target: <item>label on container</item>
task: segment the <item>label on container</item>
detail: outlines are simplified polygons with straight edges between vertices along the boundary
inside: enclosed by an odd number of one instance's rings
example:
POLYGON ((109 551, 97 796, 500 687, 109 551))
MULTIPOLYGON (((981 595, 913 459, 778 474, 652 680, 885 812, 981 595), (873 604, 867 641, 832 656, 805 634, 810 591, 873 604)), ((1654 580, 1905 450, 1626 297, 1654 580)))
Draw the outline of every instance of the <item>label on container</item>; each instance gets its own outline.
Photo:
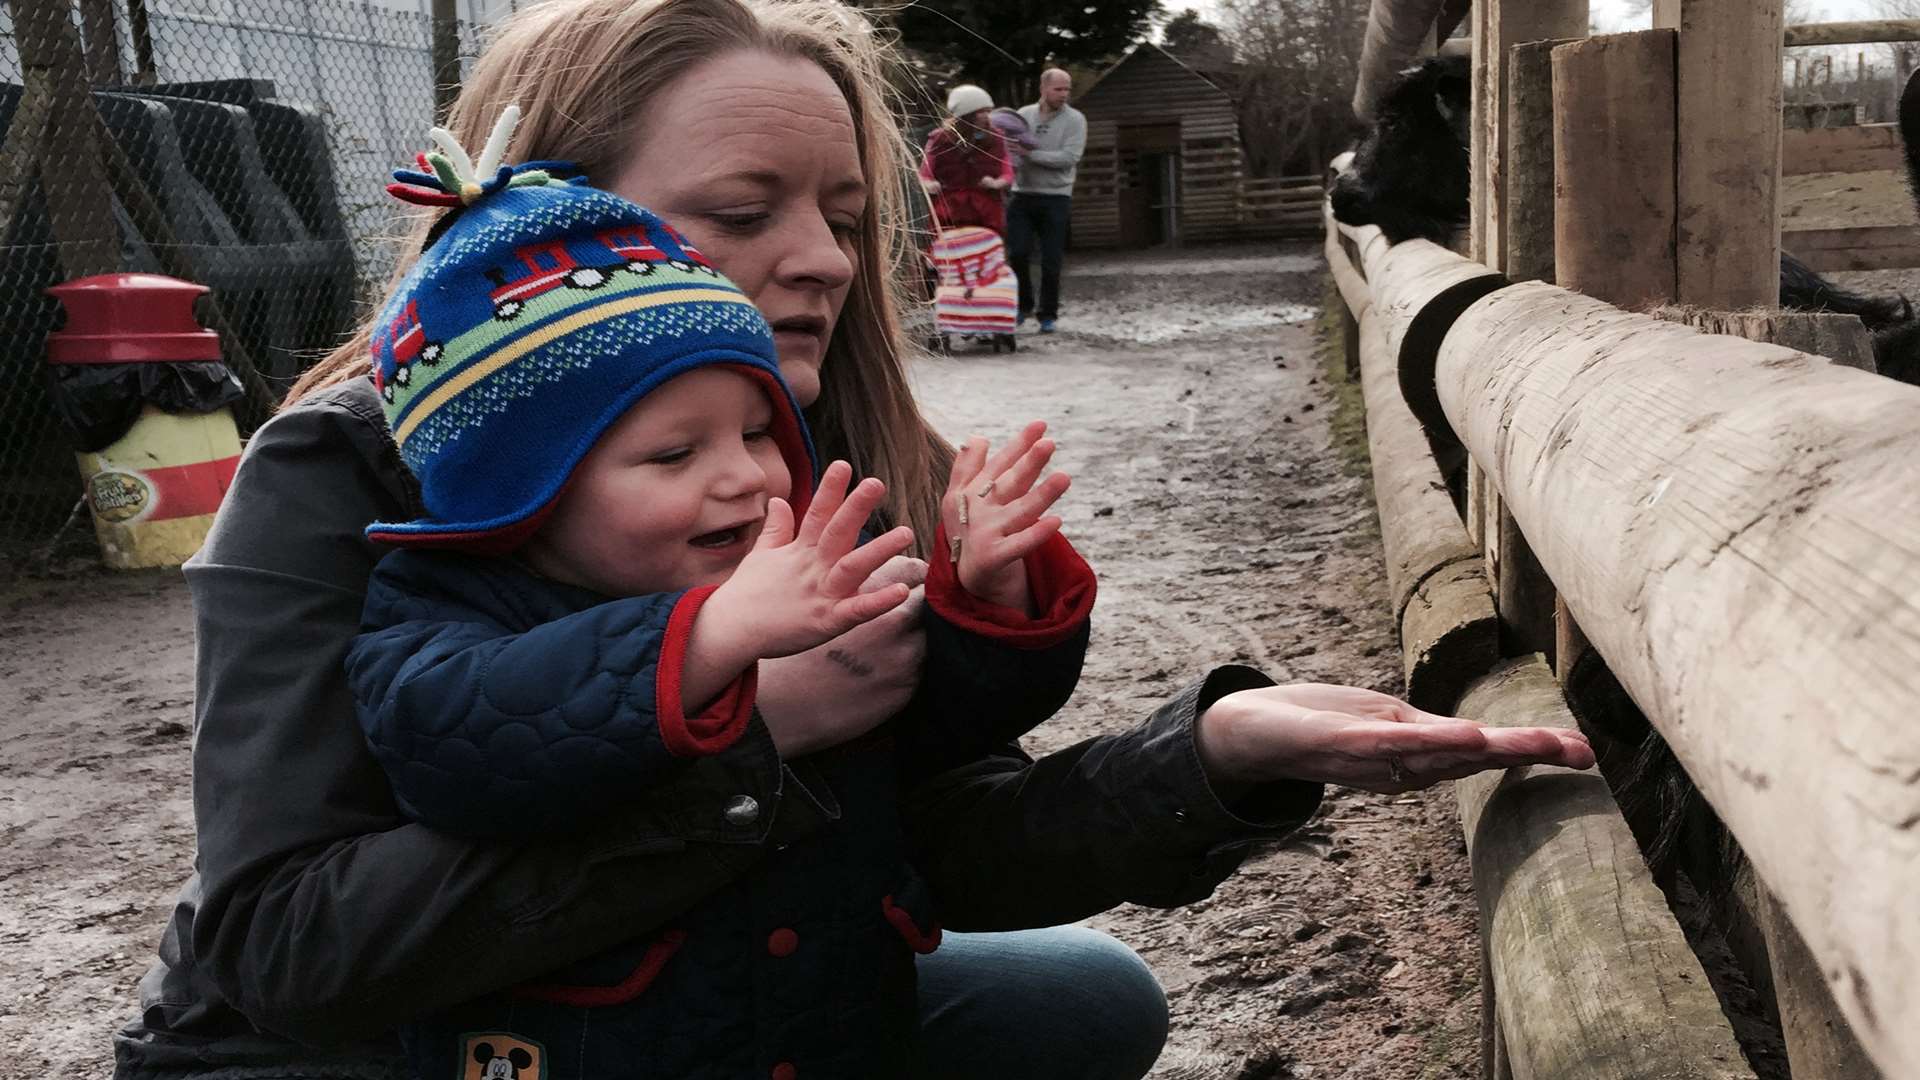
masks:
POLYGON ((87 492, 89 503, 96 518, 109 523, 121 524, 143 517, 153 506, 155 499, 154 490, 145 477, 138 473, 109 469, 94 474, 89 481, 87 492))

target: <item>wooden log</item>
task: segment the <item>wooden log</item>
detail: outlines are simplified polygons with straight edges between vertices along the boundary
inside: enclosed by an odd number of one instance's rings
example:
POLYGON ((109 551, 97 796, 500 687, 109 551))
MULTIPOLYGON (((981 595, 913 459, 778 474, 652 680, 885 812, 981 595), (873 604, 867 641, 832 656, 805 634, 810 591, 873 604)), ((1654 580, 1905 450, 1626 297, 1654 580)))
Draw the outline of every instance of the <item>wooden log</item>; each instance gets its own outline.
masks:
POLYGON ((1564 38, 1515 45, 1508 58, 1508 149, 1505 159, 1504 273, 1511 280, 1554 280, 1554 222, 1555 184, 1552 51, 1564 38))
POLYGON ((1353 104, 1355 115, 1364 122, 1372 122, 1380 99, 1414 58, 1423 52, 1427 36, 1440 11, 1443 0, 1373 0, 1364 33, 1353 104))
MULTIPOLYGON (((1501 1044, 1516 1080, 1636 1080, 1686 1077, 1749 1080, 1753 1077, 1708 981, 1644 863, 1602 777, 1594 772, 1538 766, 1477 774, 1455 785, 1489 952, 1501 1044)), ((1462 715, 1500 726, 1575 726, 1548 669, 1538 657, 1507 661, 1471 686, 1458 707, 1462 715)))
POLYGON ((1675 40, 1673 31, 1655 30, 1596 37, 1552 49, 1555 184, 1555 280, 1571 289, 1632 308, 1673 298, 1678 287, 1675 248, 1675 141, 1673 101, 1675 40))
MULTIPOLYGON (((1816 963, 1775 899, 1759 886, 1750 868, 1743 868, 1731 885, 1716 876, 1727 871, 1721 850, 1726 838, 1717 819, 1703 807, 1697 807, 1688 826, 1690 837, 1687 870, 1701 896, 1716 897, 1712 912, 1734 959, 1782 1027, 1791 1066, 1798 1075, 1834 1080, 1878 1080, 1879 1072, 1872 1067, 1826 987, 1816 963)), ((1826 313, 1764 312, 1716 313, 1691 308, 1657 313, 1703 330, 1782 345, 1868 371, 1874 371, 1872 338, 1856 316, 1826 313)))
POLYGON ((1901 139, 1896 124, 1883 123, 1831 129, 1783 131, 1782 155, 1784 176, 1827 172, 1842 173, 1902 169, 1905 163, 1901 139))
POLYGON ((1497 658, 1497 620, 1477 549, 1468 540, 1422 431, 1400 398, 1395 368, 1375 306, 1360 312, 1361 378, 1367 413, 1368 444, 1394 618, 1400 630, 1407 699, 1431 711, 1450 712, 1468 681, 1484 673, 1497 658))
POLYGON ((1437 387, 1447 418, 1494 480, 1583 630, 1663 736, 1800 928, 1864 1046, 1889 1076, 1920 1075, 1920 905, 1920 730, 1910 722, 1920 697, 1920 504, 1913 496, 1914 461, 1920 460, 1920 391, 1776 346, 1700 334, 1541 283, 1519 283, 1488 296, 1459 317, 1438 355, 1437 387))
POLYGON ((1779 238, 1778 201, 1781 149, 1781 87, 1782 3, 1771 0, 1653 0, 1654 26, 1678 29, 1676 73, 1676 130, 1683 133, 1676 155, 1676 239, 1678 300, 1720 310, 1777 306, 1779 238))
MULTIPOLYGON (((1350 314, 1356 317, 1373 303, 1369 286, 1350 256, 1348 248, 1350 241, 1335 222, 1329 204, 1324 213, 1325 231, 1326 237, 1323 251, 1336 285, 1350 314)), ((1378 231, 1376 227, 1368 225, 1367 229, 1378 231)))
POLYGON ((1484 547, 1486 506, 1489 484, 1484 471, 1476 465, 1469 463, 1466 507, 1462 516, 1471 542, 1476 548, 1484 547))
MULTIPOLYGON (((1415 593, 1427 579, 1454 563, 1470 563, 1477 574, 1480 552, 1468 539, 1433 461, 1424 434, 1400 397, 1397 374, 1376 307, 1365 308, 1360 315, 1362 386, 1367 412, 1367 433, 1375 498, 1379 513, 1391 609, 1396 625, 1415 593)), ((1492 615, 1490 598, 1485 609, 1492 615)))
POLYGON ((1761 342, 1769 342, 1828 359, 1840 365, 1870 372, 1876 371, 1872 337, 1857 316, 1831 313, 1788 312, 1713 312, 1690 308, 1663 308, 1650 312, 1656 317, 1689 325, 1712 334, 1723 334, 1761 342))
POLYGON ((1498 624, 1483 569, 1478 560, 1449 564, 1424 580, 1411 598, 1399 623, 1408 701, 1429 711, 1452 714, 1469 682, 1491 668, 1498 661, 1498 624))
POLYGON ((1887 19, 1883 20, 1853 21, 1793 25, 1784 27, 1784 45, 1791 47, 1920 41, 1920 19, 1887 19))
POLYGON ((1452 439, 1432 387, 1432 361, 1454 318, 1481 297, 1507 284, 1505 277, 1426 240, 1415 239, 1388 246, 1382 237, 1368 242, 1361 250, 1363 269, 1369 283, 1390 351, 1398 367, 1401 389, 1409 408, 1431 436, 1452 439))
POLYGON ((1817 271, 1888 269, 1920 266, 1920 226, 1894 225, 1810 230, 1796 230, 1782 234, 1782 246, 1817 271))
POLYGON ((1496 538, 1501 571, 1496 581, 1496 608, 1500 621, 1500 642, 1503 657, 1542 653, 1551 665, 1556 647, 1554 618, 1556 590, 1544 568, 1540 565, 1517 522, 1503 507, 1497 521, 1496 538))
POLYGON ((1832 998, 1815 958, 1777 901, 1762 891, 1758 908, 1772 966, 1772 979, 1792 1076, 1831 1080, 1882 1080, 1883 1075, 1872 1063, 1832 998))
POLYGON ((1475 173, 1481 208, 1473 223, 1484 232, 1473 239, 1475 259, 1497 270, 1505 265, 1504 231, 1506 216, 1505 158, 1512 143, 1508 133, 1509 101, 1505 70, 1509 53, 1515 45, 1536 41, 1582 37, 1588 32, 1589 8, 1587 0, 1481 0, 1486 12, 1479 22, 1479 37, 1474 55, 1473 156, 1480 164, 1475 173))

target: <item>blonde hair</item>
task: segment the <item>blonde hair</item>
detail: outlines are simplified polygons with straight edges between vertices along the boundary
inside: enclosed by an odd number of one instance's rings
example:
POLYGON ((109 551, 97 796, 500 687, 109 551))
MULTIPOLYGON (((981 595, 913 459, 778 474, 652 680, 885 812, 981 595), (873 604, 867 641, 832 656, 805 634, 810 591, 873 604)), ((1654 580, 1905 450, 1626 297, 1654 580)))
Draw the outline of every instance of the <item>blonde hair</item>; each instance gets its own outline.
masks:
MULTIPOLYGON (((890 491, 878 525, 910 524, 922 544, 931 543, 953 450, 922 417, 907 380, 902 354, 908 349, 897 314, 906 295, 900 270, 910 246, 904 179, 911 171, 884 77, 891 53, 862 13, 835 0, 545 0, 500 24, 451 108, 446 124, 464 146, 480 146, 502 108, 516 102, 523 112, 507 160, 568 160, 580 166, 591 180, 612 177, 639 136, 648 103, 681 73, 714 56, 746 49, 811 60, 831 77, 846 98, 869 191, 869 207, 857 240, 859 267, 822 365, 820 397, 805 412, 822 460, 845 458, 859 475, 881 477, 890 491)), ((305 374, 288 393, 287 402, 369 372, 370 320, 305 374)), ((422 219, 403 248, 395 282, 413 262, 431 221, 422 219)))

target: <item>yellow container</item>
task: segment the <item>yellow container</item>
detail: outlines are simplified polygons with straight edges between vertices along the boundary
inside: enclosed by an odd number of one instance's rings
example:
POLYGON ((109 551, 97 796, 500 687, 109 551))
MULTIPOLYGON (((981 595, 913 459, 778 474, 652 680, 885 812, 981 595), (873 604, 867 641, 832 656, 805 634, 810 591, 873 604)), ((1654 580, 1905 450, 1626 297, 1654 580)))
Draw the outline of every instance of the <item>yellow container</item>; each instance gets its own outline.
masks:
POLYGON ((236 469, 241 451, 237 430, 229 409, 203 414, 168 414, 148 404, 127 434, 101 451, 77 455, 104 560, 111 568, 130 569, 180 565, 200 548, 236 469))

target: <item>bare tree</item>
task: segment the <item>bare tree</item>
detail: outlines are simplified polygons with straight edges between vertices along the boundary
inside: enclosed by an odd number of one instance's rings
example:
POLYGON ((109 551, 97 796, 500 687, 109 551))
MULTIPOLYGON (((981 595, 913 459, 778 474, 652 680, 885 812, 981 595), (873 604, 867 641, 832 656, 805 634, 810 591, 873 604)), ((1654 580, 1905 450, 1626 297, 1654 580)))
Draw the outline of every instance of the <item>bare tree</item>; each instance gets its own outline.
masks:
POLYGON ((1357 127, 1350 107, 1369 0, 1223 0, 1222 33, 1238 59, 1235 94, 1239 103, 1243 144, 1257 175, 1319 171, 1330 157, 1349 142, 1357 127))

